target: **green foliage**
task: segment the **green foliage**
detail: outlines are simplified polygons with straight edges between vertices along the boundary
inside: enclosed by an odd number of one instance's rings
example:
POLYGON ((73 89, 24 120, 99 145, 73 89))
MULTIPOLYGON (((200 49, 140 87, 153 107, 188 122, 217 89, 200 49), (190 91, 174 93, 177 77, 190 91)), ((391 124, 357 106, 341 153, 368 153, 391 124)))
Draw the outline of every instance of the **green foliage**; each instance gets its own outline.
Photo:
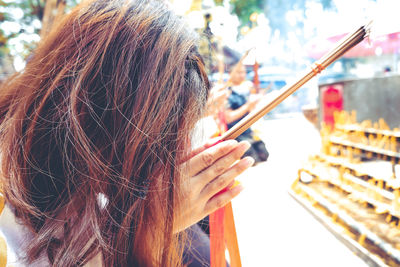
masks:
POLYGON ((223 5, 223 0, 214 0, 214 3, 217 5, 223 5))
MULTIPOLYGON (((0 24, 9 21, 18 23, 21 27, 21 30, 19 32, 11 34, 5 36, 6 39, 17 37, 18 35, 27 31, 27 27, 31 26, 35 20, 42 21, 44 13, 44 9, 46 4, 46 0, 20 0, 8 1, 0 0, 0 7, 3 7, 4 12, 0 12, 0 24), (22 18, 16 18, 12 15, 17 11, 22 11, 23 15, 22 18)), ((81 0, 66 0, 66 5, 68 9, 77 5, 81 0)), ((35 33, 39 33, 40 29, 39 27, 35 29, 35 33)))
MULTIPOLYGON (((46 6, 46 0, 16 0, 11 3, 6 4, 7 7, 12 8, 18 8, 22 10, 24 14, 23 18, 19 22, 27 24, 32 22, 33 20, 37 19, 41 21, 43 19, 45 4, 46 6)), ((81 0, 66 0, 66 4, 67 8, 73 7, 77 5, 80 1, 81 0)))
POLYGON ((263 11, 266 0, 245 0, 247 1, 239 0, 231 0, 230 3, 231 4, 233 8, 233 12, 237 15, 242 25, 245 25, 250 23, 250 15, 255 12, 260 13, 264 12, 263 11))
MULTIPOLYGON (((12 58, 17 56, 25 59, 36 47, 42 21, 44 14, 45 5, 47 0, 0 0, 0 76, 4 62, 3 58, 12 58)), ((70 9, 78 4, 81 0, 66 0, 66 10, 70 9)))
POLYGON ((39 30, 39 27, 33 27, 35 20, 40 20, 43 16, 44 6, 45 2, 38 0, 34 2, 31 1, 16 0, 8 3, 3 1, 1 4, 3 12, 0 20, 0 57, 9 56, 8 53, 11 53, 13 57, 17 54, 23 57, 27 56, 35 46, 35 44, 22 40, 20 42, 25 49, 16 51, 13 51, 14 47, 10 41, 16 38, 18 39, 23 34, 38 34, 39 30), (12 26, 14 25, 19 25, 19 27, 12 26))

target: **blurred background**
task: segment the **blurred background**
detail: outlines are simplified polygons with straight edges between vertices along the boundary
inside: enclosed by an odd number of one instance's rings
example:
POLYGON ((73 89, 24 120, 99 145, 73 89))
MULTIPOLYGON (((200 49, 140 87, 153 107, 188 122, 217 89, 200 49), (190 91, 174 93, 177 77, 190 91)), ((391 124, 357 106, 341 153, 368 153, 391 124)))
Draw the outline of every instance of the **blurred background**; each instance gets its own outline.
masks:
MULTIPOLYGON (((293 82, 299 74, 322 56, 349 32, 373 19, 370 40, 363 41, 292 95, 252 127, 254 142, 262 141, 269 154, 268 161, 262 160, 239 178, 246 190, 232 202, 243 266, 400 266, 400 117, 400 22, 399 18, 400 0, 169 0, 172 9, 187 20, 188 25, 199 33, 199 49, 204 59, 209 77, 214 86, 230 88, 233 74, 239 63, 245 68, 243 80, 252 83, 248 93, 274 98, 282 87, 293 82)), ((54 24, 80 2, 80 0, 0 0, 0 82, 16 72, 22 71, 38 43, 48 34, 54 24)), ((226 103, 209 118, 213 122, 212 133, 203 133, 207 138, 222 132, 220 116, 226 103)))
MULTIPOLYGON (((347 33, 362 24, 374 19, 373 44, 363 43, 332 65, 319 78, 319 83, 341 78, 365 78, 399 72, 399 64, 400 24, 396 18, 400 5, 398 0, 289 0, 285 1, 261 0, 242 1, 238 0, 170 0, 173 10, 187 19, 189 25, 198 31, 201 36, 200 49, 207 66, 211 80, 216 81, 222 76, 227 81, 231 68, 247 50, 252 49, 249 56, 244 61, 247 72, 247 79, 253 81, 255 76, 254 67, 256 62, 258 84, 256 86, 270 90, 279 89, 293 79, 293 74, 306 68, 312 62, 320 57, 347 33), (222 70, 218 67, 223 64, 222 70)), ((42 37, 47 34, 54 22, 58 20, 81 0, 0 0, 0 80, 14 72, 22 70, 27 59, 42 37)), ((316 80, 294 95, 297 104, 287 102, 272 113, 299 111, 303 105, 316 105, 317 97, 316 86, 318 81, 316 80)))

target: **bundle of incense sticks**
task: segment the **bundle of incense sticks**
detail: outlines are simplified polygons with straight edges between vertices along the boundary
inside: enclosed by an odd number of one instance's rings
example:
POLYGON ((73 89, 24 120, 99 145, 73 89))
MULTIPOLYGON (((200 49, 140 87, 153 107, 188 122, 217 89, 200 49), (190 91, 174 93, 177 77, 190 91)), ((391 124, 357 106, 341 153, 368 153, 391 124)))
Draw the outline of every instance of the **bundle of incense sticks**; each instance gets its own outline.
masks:
POLYGON ((348 51, 370 35, 371 21, 367 24, 362 26, 352 33, 349 34, 340 41, 338 45, 319 60, 313 63, 310 69, 295 82, 284 87, 280 91, 279 95, 275 98, 251 112, 234 126, 222 135, 221 140, 235 139, 257 121, 265 115, 307 82, 348 51))

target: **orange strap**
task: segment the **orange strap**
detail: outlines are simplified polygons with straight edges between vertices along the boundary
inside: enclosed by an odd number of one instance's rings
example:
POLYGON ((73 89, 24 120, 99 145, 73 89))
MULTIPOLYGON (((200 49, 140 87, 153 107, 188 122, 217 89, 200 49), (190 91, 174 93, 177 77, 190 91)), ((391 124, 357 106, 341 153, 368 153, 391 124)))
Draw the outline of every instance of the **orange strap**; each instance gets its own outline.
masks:
POLYGON ((241 267, 241 261, 238 243, 236 230, 234 221, 232 205, 231 202, 225 206, 225 216, 224 227, 225 225, 224 234, 225 240, 227 249, 228 249, 230 257, 230 266, 233 267, 241 267))
MULTIPOLYGON (((227 248, 230 256, 230 267, 242 267, 241 262, 235 226, 232 207, 231 203, 229 203, 224 207, 219 209, 213 213, 209 215, 210 233, 210 267, 226 267, 225 251, 227 248)), ((224 113, 220 111, 219 118, 219 126, 221 134, 226 131, 226 123, 224 117, 224 113)))
POLYGON ((237 237, 234 220, 232 207, 231 202, 224 207, 219 209, 210 215, 209 219, 210 227, 210 263, 211 267, 226 267, 225 250, 227 249, 229 253, 231 267, 241 267, 241 261, 237 237))
POLYGON ((209 215, 210 239, 210 267, 226 267, 224 233, 225 208, 223 207, 209 215))

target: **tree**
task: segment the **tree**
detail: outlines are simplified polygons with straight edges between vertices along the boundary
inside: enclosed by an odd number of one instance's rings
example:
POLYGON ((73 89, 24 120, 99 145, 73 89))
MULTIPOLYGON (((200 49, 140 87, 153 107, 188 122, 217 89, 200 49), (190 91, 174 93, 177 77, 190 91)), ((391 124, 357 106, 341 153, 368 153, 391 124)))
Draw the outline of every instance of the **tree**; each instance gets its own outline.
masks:
POLYGON ((255 12, 258 13, 262 13, 265 5, 266 0, 245 0, 247 1, 239 0, 231 0, 230 3, 233 7, 233 11, 238 17, 241 22, 242 25, 247 25, 250 21, 250 15, 255 12))
POLYGON ((81 0, 18 0, 10 1, 0 0, 0 5, 2 12, 0 12, 0 80, 14 71, 12 63, 17 59, 24 60, 35 48, 40 38, 48 33, 54 21, 60 17, 71 8, 77 4, 81 0))
POLYGON ((40 33, 42 37, 48 34, 48 33, 51 29, 52 24, 58 19, 63 16, 65 11, 66 5, 66 0, 47 0, 44 7, 43 12, 42 24, 41 33, 40 33))

